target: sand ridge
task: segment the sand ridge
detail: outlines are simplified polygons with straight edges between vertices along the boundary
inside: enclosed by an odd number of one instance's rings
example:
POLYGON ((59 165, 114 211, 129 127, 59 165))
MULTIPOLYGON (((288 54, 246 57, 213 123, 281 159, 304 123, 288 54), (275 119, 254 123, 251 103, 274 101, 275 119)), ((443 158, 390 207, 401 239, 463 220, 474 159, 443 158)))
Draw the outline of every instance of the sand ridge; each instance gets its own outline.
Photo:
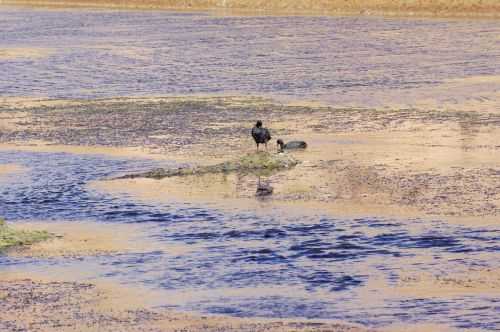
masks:
POLYGON ((46 57, 52 54, 53 50, 48 49, 44 48, 0 48, 0 60, 26 59, 37 59, 46 57))
POLYGON ((131 252, 145 252, 153 250, 155 247, 154 241, 145 238, 144 232, 141 227, 134 225, 101 223, 93 222, 72 222, 68 221, 50 222, 15 222, 10 225, 16 230, 21 230, 38 231, 43 230, 55 235, 52 239, 24 247, 20 247, 10 250, 9 254, 13 256, 32 257, 67 257, 65 258, 102 255, 131 252))
POLYGON ((140 300, 145 297, 144 290, 134 290, 114 284, 97 284, 41 279, 34 275, 3 275, 0 280, 0 329, 14 330, 19 329, 28 329, 32 331, 80 331, 84 332, 107 331, 156 331, 169 332, 180 331, 193 332, 204 331, 208 332, 241 331, 265 332, 269 331, 282 332, 294 331, 299 332, 311 331, 322 332, 361 332, 374 331, 357 326, 340 323, 328 323, 319 321, 242 319, 177 313, 160 309, 152 309, 147 303, 140 300), (17 305, 20 301, 24 302, 22 306, 17 305))
POLYGON ((12 173, 22 172, 23 171, 23 167, 19 165, 15 164, 0 164, 0 176, 5 175, 12 173))

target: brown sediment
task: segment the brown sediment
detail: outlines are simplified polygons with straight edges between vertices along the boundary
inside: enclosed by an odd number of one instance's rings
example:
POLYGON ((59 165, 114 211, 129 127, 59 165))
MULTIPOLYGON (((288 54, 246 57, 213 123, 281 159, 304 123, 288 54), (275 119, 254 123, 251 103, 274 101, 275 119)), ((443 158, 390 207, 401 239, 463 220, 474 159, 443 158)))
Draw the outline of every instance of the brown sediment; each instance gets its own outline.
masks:
MULTIPOLYGON (((0 105, 9 108, 10 110, 14 110, 21 111, 25 108, 44 107, 55 107, 77 105, 82 103, 82 101, 75 100, 59 99, 53 99, 38 97, 22 97, 6 96, 2 96, 0 99, 0 105)), ((3 115, 7 115, 5 116, 11 115, 15 112, 10 112, 3 115)))
POLYGON ((124 98, 74 102, 69 106, 55 102, 49 106, 27 104, 23 107, 6 103, 0 106, 0 113, 22 112, 25 116, 9 126, 0 137, 0 148, 40 151, 62 151, 78 153, 105 153, 116 156, 156 157, 194 165, 211 165, 236 158, 255 149, 248 131, 254 119, 263 119, 275 138, 307 140, 309 148, 302 152, 293 152, 293 156, 303 162, 292 170, 262 177, 275 188, 272 199, 256 203, 254 198, 258 177, 251 174, 189 176, 165 179, 158 182, 136 179, 91 184, 96 189, 129 194, 143 199, 204 202, 221 206, 254 206, 271 205, 312 207, 339 215, 351 216, 361 215, 439 218, 469 224, 492 224, 500 214, 500 202, 498 145, 500 114, 493 108, 469 111, 421 109, 355 109, 296 103, 292 105, 282 104, 269 99, 222 96, 214 97, 190 97, 124 98), (229 204, 229 200, 237 200, 238 204, 229 204))
POLYGON ((151 296, 145 296, 146 290, 135 290, 112 284, 95 284, 43 279, 37 278, 32 275, 2 275, 0 280, 0 329, 4 330, 55 331, 124 331, 184 331, 188 332, 205 331, 274 331, 278 332, 301 331, 361 332, 368 330, 361 327, 340 323, 328 323, 316 321, 242 319, 212 316, 199 316, 191 314, 185 314, 159 309, 152 309, 152 304, 145 299, 151 299, 151 296))
POLYGON ((146 1, 132 0, 115 1, 77 0, 3 0, 3 4, 14 4, 59 7, 93 7, 116 8, 151 9, 198 10, 211 10, 224 14, 273 14, 278 15, 283 14, 306 15, 340 15, 344 14, 357 15, 415 16, 464 17, 500 17, 500 4, 494 0, 424 0, 414 1, 392 0, 358 0, 354 1, 334 0, 283 0, 275 1, 253 0, 191 0, 187 1, 171 0, 150 0, 146 1))
POLYGON ((441 297, 439 298, 473 295, 481 295, 492 296, 500 294, 500 270, 484 268, 482 269, 474 268, 470 268, 466 271, 458 272, 451 272, 440 274, 421 273, 417 274, 408 274, 400 276, 400 280, 395 289, 401 296, 417 296, 421 298, 441 297))

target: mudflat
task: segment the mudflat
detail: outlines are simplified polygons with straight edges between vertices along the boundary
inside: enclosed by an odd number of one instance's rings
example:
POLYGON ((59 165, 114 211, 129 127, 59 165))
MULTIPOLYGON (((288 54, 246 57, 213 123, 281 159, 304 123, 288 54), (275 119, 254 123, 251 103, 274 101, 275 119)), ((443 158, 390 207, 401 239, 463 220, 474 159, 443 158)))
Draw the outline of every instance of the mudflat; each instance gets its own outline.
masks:
POLYGON ((0 277, 0 310, 0 328, 10 331, 26 330, 33 331, 167 331, 257 331, 261 332, 268 331, 286 332, 290 331, 355 332, 374 331, 350 325, 309 321, 241 319, 222 317, 209 317, 175 313, 170 311, 150 309, 140 301, 144 293, 135 293, 128 289, 114 285, 100 285, 61 281, 8 277, 0 277))
POLYGON ((19 241, 0 257, 0 330, 69 331, 234 331, 366 331, 352 322, 389 331, 498 330, 496 312, 500 287, 500 269, 497 244, 500 207, 499 137, 500 107, 497 1, 298 1, 112 1, 4 0, 1 4, 24 4, 28 7, 2 6, 1 30, 8 31, 0 55, 5 80, 0 81, 0 217, 7 218, 8 233, 51 234, 42 241, 19 241), (273 136, 266 153, 257 153, 249 132, 256 120, 263 120, 273 136), (306 140, 308 149, 277 154, 275 141, 306 140), (298 317, 293 320, 219 317, 207 313, 246 317, 298 317), (287 167, 255 167, 255 163, 274 160, 287 167), (271 195, 255 196, 261 186, 273 189, 271 195), (305 320, 299 316, 340 320, 305 320), (390 18, 386 16, 413 16, 419 19, 390 18), (103 7, 79 10, 74 7, 103 7), (149 9, 125 11, 121 8, 149 9))
MULTIPOLYGON (((253 152, 255 148, 248 131, 254 119, 262 119, 275 138, 307 140, 308 147, 305 151, 286 152, 300 162, 290 169, 262 175, 248 173, 196 174, 155 179, 145 178, 102 179, 88 184, 89 190, 153 204, 191 202, 224 210, 253 210, 264 215, 275 208, 316 212, 352 218, 369 215, 378 217, 403 219, 420 218, 439 219, 469 227, 495 225, 500 213, 499 127, 500 115, 495 109, 446 111, 440 110, 341 108, 303 103, 288 104, 261 98, 207 96, 203 97, 165 97, 105 99, 89 101, 27 100, 5 100, 0 106, 0 113, 7 122, 0 137, 1 150, 95 154, 117 157, 163 160, 189 166, 212 165, 253 152), (256 186, 261 180, 274 187, 274 195, 261 200, 255 198, 256 186)), ((264 321, 192 316, 158 310, 149 304, 133 310, 112 310, 101 304, 108 298, 125 298, 123 290, 102 290, 98 280, 91 283, 75 282, 70 274, 65 281, 19 272, 1 282, 3 294, 8 301, 2 301, 2 324, 7 327, 32 326, 44 331, 53 330, 155 330, 168 331, 183 327, 189 331, 231 330, 282 331, 358 331, 359 327, 311 322, 264 321), (20 289, 27 289, 34 295, 27 306, 15 305, 27 294, 20 289), (62 306, 67 308, 62 316, 55 313, 62 306)), ((94 233, 91 226, 58 223, 23 225, 22 229, 45 229, 62 236, 11 254, 31 257, 81 257, 134 251, 177 250, 152 245, 135 237, 136 229, 98 226, 103 232, 94 233)), ((477 267, 474 271, 459 269, 438 275, 410 270, 395 286, 371 281, 373 287, 388 293, 445 298, 455 295, 466 296, 498 292, 499 278, 498 269, 477 267)), ((425 264, 425 257, 415 257, 415 264, 425 264)), ((268 152, 274 154, 275 145, 270 143, 268 152)), ((491 253, 481 258, 490 261, 491 253)))
MULTIPOLYGON (((0 148, 39 151, 59 151, 170 159, 189 165, 212 165, 254 151, 254 146, 248 133, 249 115, 265 120, 275 139, 279 137, 286 140, 301 139, 310 143, 307 150, 292 153, 301 163, 289 171, 272 174, 264 179, 276 188, 271 202, 278 204, 304 204, 346 215, 357 214, 442 217, 467 224, 492 223, 500 213, 500 205, 498 144, 500 116, 495 110, 453 111, 405 109, 359 109, 312 106, 288 105, 268 99, 231 97, 107 99, 56 106, 35 105, 31 102, 25 106, 2 104, 0 112, 24 118, 2 131, 0 148)), ((130 193, 146 199, 196 199, 223 206, 233 199, 251 203, 258 178, 250 174, 226 176, 202 175, 175 177, 161 180, 131 179, 104 181, 90 185, 100 190, 130 193)), ((275 149, 274 142, 269 146, 272 153, 275 149)))

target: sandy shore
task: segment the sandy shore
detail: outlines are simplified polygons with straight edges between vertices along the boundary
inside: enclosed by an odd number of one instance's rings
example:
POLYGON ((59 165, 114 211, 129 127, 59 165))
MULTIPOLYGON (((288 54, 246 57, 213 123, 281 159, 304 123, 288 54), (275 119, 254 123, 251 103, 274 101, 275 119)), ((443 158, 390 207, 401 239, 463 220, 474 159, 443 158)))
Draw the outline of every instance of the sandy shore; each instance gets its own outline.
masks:
MULTIPOLYGON (((316 320, 248 319, 234 318, 219 316, 180 313, 157 306, 167 294, 136 286, 132 287, 92 278, 92 282, 85 281, 86 271, 55 266, 52 270, 17 270, 13 268, 3 271, 0 277, 0 329, 11 331, 157 331, 173 332, 224 331, 327 332, 359 332, 376 331, 347 323, 316 320)), ((62 257, 79 260, 89 256, 151 251, 156 250, 168 251, 177 250, 162 243, 156 243, 145 237, 138 225, 95 224, 90 222, 31 222, 16 224, 16 229, 29 230, 46 229, 58 236, 49 241, 9 251, 10 256, 39 257, 54 259, 62 257)), ((417 296, 421 298, 452 299, 457 296, 491 296, 500 292, 500 271, 478 267, 461 272, 450 272, 445 274, 411 273, 403 274, 397 284, 390 286, 377 280, 372 281, 374 287, 399 296, 417 296)), ((449 327, 437 324, 395 325, 387 327, 382 331, 457 331, 449 327)))
MULTIPOLYGON (((229 97, 166 98, 156 98, 99 100, 79 103, 48 105, 47 101, 20 103, 5 103, 0 106, 0 112, 9 124, 0 135, 0 148, 30 151, 88 153, 105 154, 116 157, 156 158, 191 164, 211 164, 237 157, 255 149, 248 130, 255 118, 263 119, 276 138, 306 140, 310 147, 304 152, 293 153, 302 163, 290 171, 277 173, 261 179, 276 187, 271 204, 290 205, 329 211, 337 215, 354 216, 359 215, 439 218, 474 225, 495 223, 500 213, 500 202, 498 144, 500 116, 494 109, 467 111, 400 109, 356 109, 309 105, 285 105, 269 99, 229 97), (105 110, 106 119, 100 115, 105 110)), ((118 194, 131 194, 140 199, 153 201, 164 200, 193 200, 222 207, 235 205, 230 200, 237 200, 241 206, 256 204, 254 196, 258 178, 253 175, 234 175, 227 176, 212 175, 164 179, 160 181, 145 179, 107 181, 91 184, 92 188, 118 194)))
POLYGON ((13 256, 34 257, 75 257, 134 252, 145 252, 154 248, 154 244, 141 237, 142 232, 140 226, 84 222, 62 222, 30 222, 16 223, 10 227, 16 230, 42 231, 43 230, 56 235, 54 238, 28 246, 15 248, 8 253, 13 256))
MULTIPOLYGON (((216 316, 205 316, 175 312, 157 307, 162 294, 138 287, 125 287, 108 281, 94 280, 90 282, 75 281, 85 279, 85 270, 74 271, 62 268, 55 271, 18 271, 14 269, 3 271, 0 277, 0 330, 17 331, 161 331, 169 332, 180 331, 271 331, 282 332, 295 331, 354 332, 373 331, 352 324, 307 320, 240 319, 216 316)), ((155 243, 141 235, 140 227, 132 225, 119 225, 97 224, 86 222, 32 222, 17 224, 14 228, 24 230, 48 230, 57 236, 53 239, 27 247, 16 248, 9 251, 10 256, 81 259, 90 256, 132 252, 146 252, 152 250, 166 250, 172 253, 177 249, 155 243)))
POLYGON ((199 316, 176 313, 164 310, 150 308, 139 300, 145 295, 114 285, 98 285, 83 283, 35 279, 31 276, 25 278, 4 276, 0 277, 0 329, 11 331, 144 331, 163 331, 167 332, 180 331, 192 332, 199 331, 253 331, 257 332, 272 331, 280 332, 297 331, 363 332, 369 330, 350 325, 309 321, 297 321, 242 319, 209 316, 199 316))
MULTIPOLYGON (((264 200, 256 200, 255 193, 258 178, 250 174, 188 176, 163 179, 102 180, 89 184, 91 190, 148 202, 194 202, 224 209, 250 209, 262 214, 277 208, 292 214, 296 209, 303 213, 324 213, 336 216, 357 216, 396 217, 406 221, 412 218, 431 218, 473 226, 496 224, 500 215, 499 123, 500 115, 495 108, 467 110, 367 109, 337 108, 306 103, 289 105, 267 99, 234 97, 157 97, 153 98, 125 98, 90 101, 2 100, 0 113, 6 121, 0 136, 0 150, 103 154, 112 157, 153 158, 191 164, 213 164, 255 150, 248 130, 256 118, 262 119, 276 138, 306 140, 309 144, 307 151, 292 153, 301 163, 292 170, 272 174, 261 178, 275 188, 273 196, 264 200)), ((170 331, 182 329, 196 331, 359 331, 346 325, 317 325, 306 322, 299 323, 221 318, 204 318, 162 311, 141 303, 138 308, 111 309, 105 304, 108 298, 127 298, 126 291, 106 288, 98 283, 87 284, 71 280, 56 280, 22 274, 1 275, 0 296, 9 301, 0 301, 0 328, 31 327, 30 331, 112 331, 170 331), (28 301, 29 305, 19 306, 20 301, 28 301), (68 308, 59 316, 60 307, 68 308)), ((136 250, 157 250, 137 238, 135 229, 122 229, 113 237, 115 224, 95 235, 86 225, 57 223, 19 226, 28 228, 39 227, 64 236, 12 254, 48 257, 95 255, 126 251, 134 243, 136 250)), ((495 293, 500 289, 499 270, 478 269, 433 275, 411 272, 385 291, 427 297, 495 293)), ((425 326, 421 331, 441 331, 446 329, 425 326)))
POLYGON ((116 8, 188 10, 210 10, 220 14, 253 15, 257 14, 276 15, 286 14, 303 15, 360 15, 411 16, 467 17, 473 17, 496 18, 500 17, 500 4, 494 0, 461 0, 457 1, 445 0, 422 0, 418 1, 388 0, 358 0, 354 1, 332 0, 322 0, 318 1, 308 0, 286 0, 274 1, 252 0, 191 0, 187 1, 171 0, 150 0, 146 1, 132 0, 119 1, 53 0, 2 0, 1 4, 61 7, 93 7, 116 8))

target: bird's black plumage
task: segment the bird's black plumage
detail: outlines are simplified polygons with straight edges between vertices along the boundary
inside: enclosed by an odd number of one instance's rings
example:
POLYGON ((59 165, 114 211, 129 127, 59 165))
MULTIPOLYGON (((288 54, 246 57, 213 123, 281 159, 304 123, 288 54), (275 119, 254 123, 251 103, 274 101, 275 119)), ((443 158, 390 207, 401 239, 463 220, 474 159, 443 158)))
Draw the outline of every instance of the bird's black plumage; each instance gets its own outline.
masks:
POLYGON ((277 142, 278 147, 278 151, 290 150, 299 149, 306 149, 307 147, 307 143, 303 141, 291 141, 285 144, 282 139, 278 139, 277 142))
POLYGON ((261 121, 257 121, 256 125, 252 128, 251 134, 257 146, 257 150, 258 150, 259 144, 265 144, 267 149, 267 142, 271 140, 271 135, 268 129, 262 127, 262 123, 261 121))

